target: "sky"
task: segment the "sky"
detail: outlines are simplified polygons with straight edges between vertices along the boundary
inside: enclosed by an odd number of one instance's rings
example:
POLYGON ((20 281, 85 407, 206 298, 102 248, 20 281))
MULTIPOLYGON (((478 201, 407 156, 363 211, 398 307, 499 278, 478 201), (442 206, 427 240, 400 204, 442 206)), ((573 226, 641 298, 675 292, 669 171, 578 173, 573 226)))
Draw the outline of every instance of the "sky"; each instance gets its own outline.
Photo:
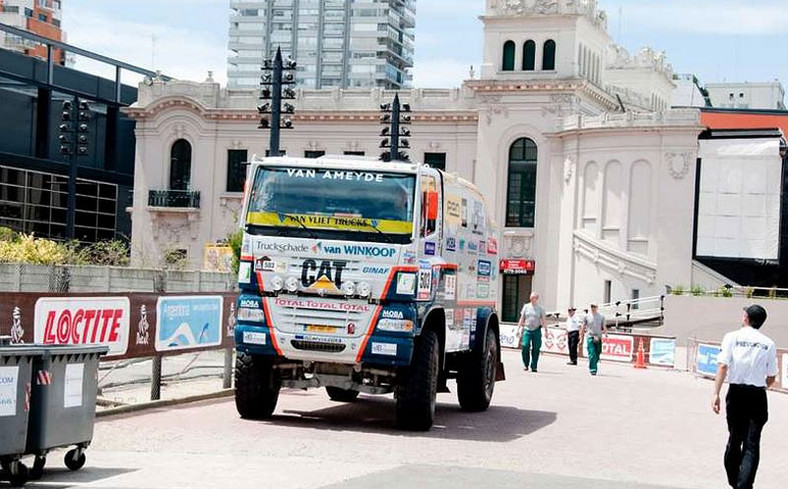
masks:
MULTIPOLYGON (((677 73, 695 73, 702 83, 730 81, 766 81, 777 79, 788 84, 788 5, 786 0, 600 0, 600 7, 608 13, 608 31, 612 39, 633 54, 645 45, 664 52, 677 73)), ((226 83, 229 0, 136 0, 127 2, 100 0, 64 0, 63 5, 63 27, 67 33, 68 43, 142 67, 156 69, 176 78, 204 81, 210 69, 216 82, 226 83)), ((477 17, 483 13, 485 0, 417 0, 416 52, 413 72, 414 86, 424 88, 458 87, 467 76, 472 65, 478 74, 483 48, 482 23, 477 17)), ((77 67, 102 74, 108 73, 78 57, 77 67)), ((136 83, 136 77, 125 76, 123 82, 136 83)))

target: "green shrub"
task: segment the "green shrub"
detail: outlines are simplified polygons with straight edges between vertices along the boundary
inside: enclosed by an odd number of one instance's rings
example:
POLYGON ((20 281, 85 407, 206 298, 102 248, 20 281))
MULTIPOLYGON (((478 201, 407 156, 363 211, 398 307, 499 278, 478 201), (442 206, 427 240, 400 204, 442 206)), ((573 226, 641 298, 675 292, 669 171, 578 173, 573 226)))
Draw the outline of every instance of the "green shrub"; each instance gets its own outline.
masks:
POLYGON ((704 288, 698 285, 696 285, 692 287, 690 293, 694 296, 701 296, 705 295, 706 292, 704 288))
POLYGON ((228 245, 232 248, 233 254, 232 271, 237 274, 240 261, 241 251, 243 239, 243 230, 239 229, 238 230, 228 235, 226 240, 228 245))
POLYGON ((680 296, 684 294, 684 286, 680 285, 676 285, 678 286, 673 287, 671 291, 672 296, 673 295, 680 296))
POLYGON ((732 291, 733 290, 729 287, 722 286, 721 288, 720 286, 717 292, 717 295, 721 297, 728 297, 728 298, 733 296, 732 291))

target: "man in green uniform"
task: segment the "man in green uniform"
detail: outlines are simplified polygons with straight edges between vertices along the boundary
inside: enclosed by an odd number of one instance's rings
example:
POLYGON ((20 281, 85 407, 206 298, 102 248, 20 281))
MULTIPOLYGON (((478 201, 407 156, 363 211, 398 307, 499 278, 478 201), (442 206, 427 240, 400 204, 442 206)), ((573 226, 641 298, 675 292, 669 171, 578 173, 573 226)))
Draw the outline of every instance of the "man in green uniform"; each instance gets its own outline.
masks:
POLYGON ((532 372, 537 372, 538 361, 542 340, 542 329, 545 325, 545 320, 546 316, 543 307, 538 303, 539 295, 535 292, 530 295, 530 302, 524 305, 522 309, 520 319, 518 324, 519 328, 518 334, 522 336, 522 358, 525 370, 529 371, 529 365, 532 372))
POLYGON ((596 304, 590 304, 590 311, 586 316, 583 321, 581 336, 585 335, 586 339, 586 345, 589 361, 589 368, 591 375, 597 375, 598 363, 602 350, 602 338, 607 332, 604 316, 598 312, 598 308, 596 304))

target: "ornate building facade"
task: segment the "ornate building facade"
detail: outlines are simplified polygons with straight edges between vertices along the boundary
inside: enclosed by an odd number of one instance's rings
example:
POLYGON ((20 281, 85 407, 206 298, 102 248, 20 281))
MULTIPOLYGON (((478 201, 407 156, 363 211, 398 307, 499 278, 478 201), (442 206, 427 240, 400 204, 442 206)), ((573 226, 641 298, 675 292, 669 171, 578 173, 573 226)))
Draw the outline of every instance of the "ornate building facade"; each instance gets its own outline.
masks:
MULTIPOLYGON (((511 322, 531 291, 539 291, 548 309, 661 294, 666 284, 719 283, 719 279, 692 262, 692 250, 695 168, 699 133, 703 130, 697 109, 669 110, 673 74, 663 55, 646 48, 633 56, 611 42, 606 30, 606 19, 593 0, 488 0, 484 16, 484 57, 479 79, 468 78, 460 88, 447 90, 415 89, 398 93, 413 109, 410 159, 442 167, 475 182, 489 200, 503 234, 502 259, 527 266, 527 270, 506 270, 500 300, 503 319, 511 322)), ((131 260, 140 265, 155 264, 172 251, 187 255, 193 265, 200 266, 203 245, 223 238, 236 227, 243 182, 242 163, 255 154, 265 154, 268 134, 257 129, 256 90, 225 90, 215 83, 159 82, 140 87, 139 103, 127 112, 137 121, 137 153, 131 260), (181 192, 175 201, 167 197, 174 184, 181 192)), ((395 93, 381 90, 302 90, 297 91, 295 129, 283 133, 283 148, 289 156, 315 157, 324 154, 379 155, 379 104, 391 101, 395 93)))

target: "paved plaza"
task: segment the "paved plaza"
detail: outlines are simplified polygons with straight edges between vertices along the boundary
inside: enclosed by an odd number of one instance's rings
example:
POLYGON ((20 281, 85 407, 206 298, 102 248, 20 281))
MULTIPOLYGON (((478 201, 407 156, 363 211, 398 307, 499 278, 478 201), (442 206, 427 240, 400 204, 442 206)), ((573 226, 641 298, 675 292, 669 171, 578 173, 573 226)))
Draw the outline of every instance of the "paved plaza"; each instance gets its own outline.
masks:
MULTIPOLYGON (((627 365, 603 363, 599 377, 591 378, 583 366, 566 367, 564 357, 544 356, 538 374, 522 372, 517 351, 504 352, 508 380, 497 385, 492 407, 485 413, 468 414, 460 411, 454 394, 441 394, 435 428, 427 433, 408 433, 394 429, 394 403, 391 397, 362 397, 356 404, 346 405, 331 402, 323 390, 283 392, 273 420, 265 422, 244 421, 237 416, 232 398, 99 420, 85 469, 72 474, 62 467, 61 454, 52 454, 44 480, 27 487, 171 488, 246 487, 386 489, 391 488, 596 488, 601 489, 726 488, 721 456, 726 436, 724 418, 713 415, 709 409, 712 382, 694 379, 685 372, 650 369, 642 372, 627 365)), ((771 418, 764 433, 761 468, 756 488, 784 488, 784 464, 788 450, 788 395, 769 394, 771 418)))

